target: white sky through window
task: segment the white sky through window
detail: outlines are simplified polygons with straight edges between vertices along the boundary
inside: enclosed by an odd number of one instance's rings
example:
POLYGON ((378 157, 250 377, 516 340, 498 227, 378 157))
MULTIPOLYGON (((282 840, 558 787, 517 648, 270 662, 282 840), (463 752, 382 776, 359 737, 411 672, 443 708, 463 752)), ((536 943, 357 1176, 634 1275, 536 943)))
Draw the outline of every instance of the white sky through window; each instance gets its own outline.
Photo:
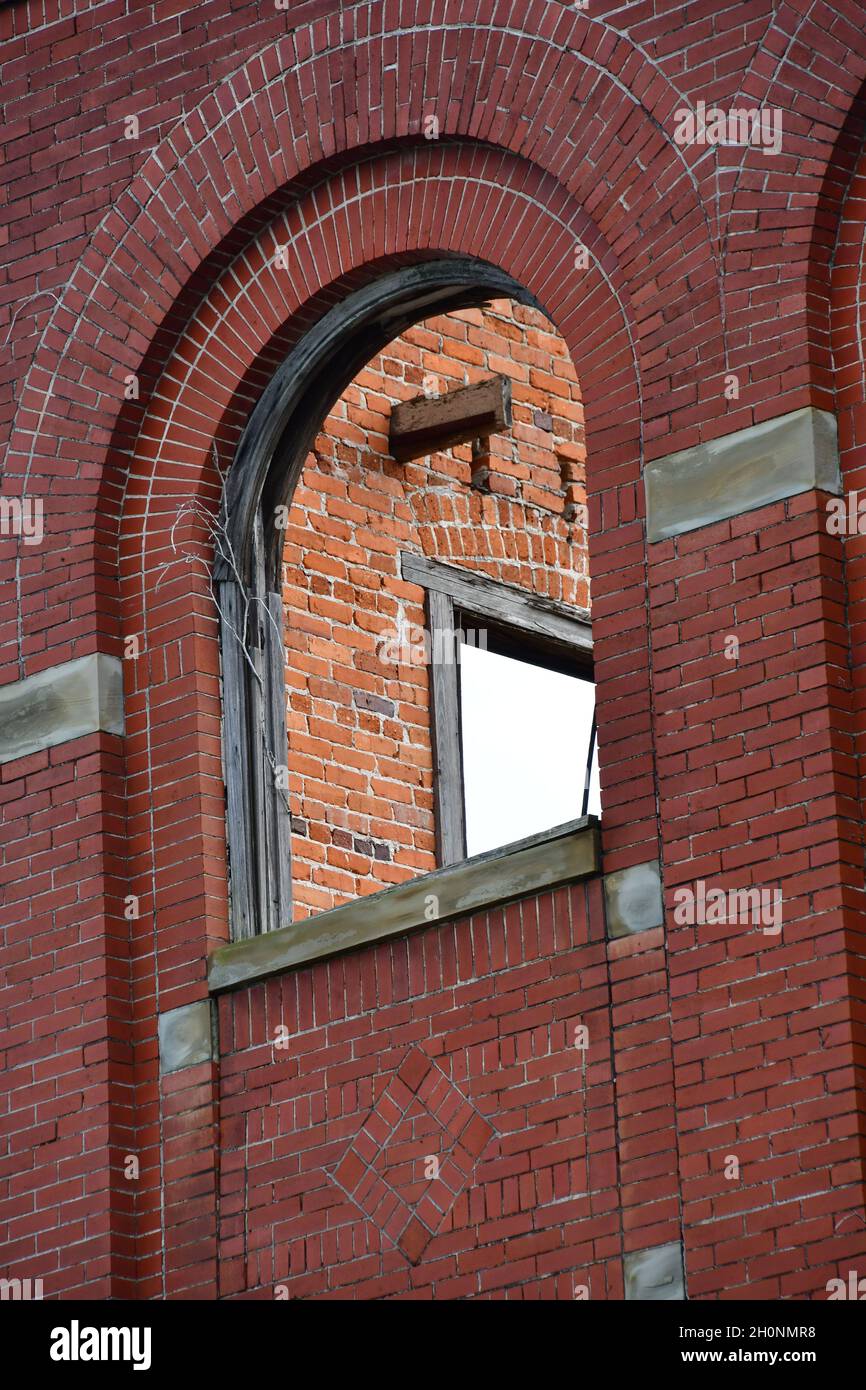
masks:
MULTIPOLYGON (((470 857, 581 816, 586 759, 594 702, 594 683, 476 647, 460 644, 460 681, 467 852, 470 857)), ((598 768, 594 758, 588 813, 599 815, 598 768)))

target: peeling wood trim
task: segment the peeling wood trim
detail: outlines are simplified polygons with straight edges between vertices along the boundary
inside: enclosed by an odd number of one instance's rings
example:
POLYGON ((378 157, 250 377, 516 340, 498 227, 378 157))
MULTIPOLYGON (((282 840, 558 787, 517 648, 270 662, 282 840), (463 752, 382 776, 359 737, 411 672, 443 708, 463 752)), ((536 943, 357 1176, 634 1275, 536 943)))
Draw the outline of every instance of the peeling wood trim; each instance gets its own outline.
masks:
POLYGON ((430 678, 431 718, 437 853, 439 866, 444 866, 464 860, 466 855, 465 805, 460 727, 460 700, 454 613, 453 603, 448 595, 429 589, 426 596, 431 646, 430 678), (444 633, 452 660, 444 659, 436 637, 444 633))
POLYGON ((407 551, 401 551, 401 578, 408 582, 417 584, 428 591, 447 595, 459 611, 518 631, 537 640, 542 639, 589 658, 592 652, 592 632, 589 613, 551 599, 537 596, 518 587, 407 551))

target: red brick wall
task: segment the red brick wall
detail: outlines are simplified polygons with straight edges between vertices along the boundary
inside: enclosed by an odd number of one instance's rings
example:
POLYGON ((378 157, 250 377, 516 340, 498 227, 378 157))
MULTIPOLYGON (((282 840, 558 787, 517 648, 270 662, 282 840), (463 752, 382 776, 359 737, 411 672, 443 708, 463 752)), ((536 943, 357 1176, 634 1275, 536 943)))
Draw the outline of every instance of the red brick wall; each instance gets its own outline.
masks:
MULTIPOLYGON (((151 7, 21 0, 0 9, 3 184, 0 194, 0 421, 3 493, 45 499, 47 544, 35 549, 0 540, 0 678, 5 684, 93 650, 120 657, 126 634, 141 637, 143 657, 126 663, 127 738, 77 742, 2 773, 2 861, 4 1085, 0 1171, 4 1273, 46 1278, 46 1296, 114 1291, 153 1297, 257 1291, 270 1298, 268 1250, 322 1230, 316 1202, 334 1188, 326 1174, 412 1043, 442 1063, 492 1124, 550 1101, 544 1051, 531 1081, 508 1061, 509 1038, 560 1025, 572 1004, 538 1004, 559 963, 611 976, 594 1014, 604 1038, 609 1007, 618 1107, 619 1199, 602 1171, 595 1203, 619 1205, 621 1245, 581 1210, 562 1269, 590 1268, 594 1294, 619 1292, 618 1251, 683 1237, 693 1294, 824 1297, 828 1270, 844 1275, 864 1259, 862 1156, 852 1140, 863 1095, 862 910, 863 575, 860 537, 829 544, 818 498, 805 498, 648 551, 641 474, 646 461, 811 403, 838 414, 845 476, 856 486, 864 460, 862 312, 864 20, 859 3, 617 6, 481 0, 473 23, 455 0, 311 0, 286 12, 251 2, 151 7), (206 954, 228 938, 218 656, 207 571, 177 560, 170 534, 184 499, 217 505, 213 450, 227 466, 249 413, 283 354, 335 300, 394 266, 454 253, 500 265, 542 303, 564 338, 583 390, 607 871, 662 856, 666 893, 701 874, 783 882, 791 930, 772 946, 732 933, 718 940, 673 927, 602 948, 592 909, 587 936, 538 961, 532 904, 512 924, 506 965, 465 988, 469 1020, 514 993, 525 1013, 496 1032, 500 1069, 488 1077, 445 1035, 437 975, 424 976, 422 943, 469 940, 470 924, 420 934, 398 959, 391 1052, 382 1050, 371 974, 382 947, 223 1000, 224 1062, 159 1079, 157 1014, 206 996, 206 954), (742 102, 743 94, 785 114, 783 152, 676 147, 671 118, 683 101, 742 102), (288 1058, 271 1059, 260 1011, 278 993, 301 1025, 288 1058), (244 1133, 284 1205, 274 1216, 265 1171, 251 1180, 261 1205, 246 1204, 244 1133), (721 666, 719 642, 735 622, 747 631, 738 675, 721 666), (744 1182, 721 1186, 719 1156, 740 1154, 744 1182), (292 246, 289 271, 273 271, 274 242, 292 246), (122 1178, 126 1152, 142 1160, 137 1184, 122 1178), (130 892, 142 911, 130 924, 118 908, 130 892), (217 1263, 217 1195, 223 1185, 221 1267, 217 1263), (124 377, 139 377, 139 400, 123 401, 124 377), (575 242, 589 250, 588 270, 575 275, 575 242), (740 378, 739 400, 724 395, 729 372, 740 378), (138 138, 124 139, 126 116, 140 118, 138 138), (424 139, 431 113, 441 138, 424 139)), ((549 1279, 555 1252, 509 1246, 461 1208, 462 1271, 488 1292, 549 1279)), ((339 1247, 321 1253, 330 1287, 369 1256, 339 1247)), ((582 1159, 555 1149, 558 1118, 539 1142, 548 1169, 582 1159)), ((591 1134, 608 1156, 603 1074, 591 1134)), ((483 1169, 495 1203, 507 1176, 483 1169)), ((396 1266, 406 1294, 422 1267, 396 1266)))
POLYGON ((331 412, 302 473, 289 514, 284 555, 289 741, 289 784, 295 831, 292 844, 295 914, 300 917, 436 868, 428 672, 405 648, 424 644, 424 591, 399 579, 399 552, 411 550, 585 609, 589 606, 583 416, 578 383, 563 339, 539 311, 502 301, 485 311, 469 310, 423 322, 395 341, 358 376, 331 412), (513 428, 489 441, 489 479, 484 492, 472 488, 472 445, 398 465, 388 453, 388 428, 392 405, 427 390, 441 392, 487 378, 501 372, 512 381, 513 428), (392 656, 397 642, 406 655, 396 664, 392 656))
POLYGON ((864 1097, 851 1064, 860 1029, 846 955, 862 938, 849 887, 862 860, 862 826, 856 806, 840 542, 826 534, 824 495, 808 493, 653 546, 650 586, 654 617, 659 785, 666 825, 664 864, 669 897, 668 938, 681 1194, 689 1255, 690 1288, 695 1296, 731 1295, 775 1299, 807 1296, 833 1276, 839 1254, 863 1252, 863 1225, 850 1217, 864 1204, 859 1134, 864 1097), (781 894, 778 921, 769 909, 764 922, 678 925, 669 898, 678 885, 700 881, 722 889, 753 887, 781 894), (729 1154, 739 1162, 738 1179, 725 1174, 729 1154), (725 641, 731 636, 740 644, 735 659, 725 641), (811 1244, 804 1267, 803 1239, 811 1244))
POLYGON ((222 999, 220 1013, 223 1046, 221 1116, 225 1160, 220 1198, 224 1292, 255 1290, 273 1298, 275 1284, 289 1297, 473 1297, 573 1298, 582 1283, 594 1298, 622 1298, 619 1258, 623 1241, 617 1182, 617 1124, 611 1054, 611 995, 598 882, 372 948, 356 958, 332 961, 222 999), (574 1047, 575 1027, 588 1029, 588 1047, 574 1047), (430 1157, 439 1158, 439 1180, 424 1166, 430 1157), (274 1047, 281 1025, 291 1041, 274 1047))
POLYGON ((0 1063, 7 1080, 2 1106, 2 1176, 0 1180, 0 1267, 14 1276, 43 1280, 46 1295, 111 1297, 128 1293, 134 1271, 131 1232, 133 1188, 123 1177, 123 1157, 133 1149, 136 1126, 131 1104, 133 1057, 128 985, 129 958, 128 925, 123 916, 124 793, 121 740, 111 735, 93 735, 7 763, 0 770, 2 821, 0 880, 3 934, 3 990, 0 1017, 0 1063))

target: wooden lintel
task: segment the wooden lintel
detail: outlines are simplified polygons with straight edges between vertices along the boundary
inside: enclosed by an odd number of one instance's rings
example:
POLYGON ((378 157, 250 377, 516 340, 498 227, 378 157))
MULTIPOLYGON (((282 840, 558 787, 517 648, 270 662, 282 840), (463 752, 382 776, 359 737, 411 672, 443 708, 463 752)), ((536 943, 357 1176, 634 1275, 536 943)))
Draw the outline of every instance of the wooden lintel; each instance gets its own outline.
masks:
POLYGON ((389 445, 392 456, 400 462, 425 456, 460 443, 502 432, 511 426, 511 383, 509 377, 497 375, 490 379, 434 397, 420 396, 395 407, 391 415, 389 445))

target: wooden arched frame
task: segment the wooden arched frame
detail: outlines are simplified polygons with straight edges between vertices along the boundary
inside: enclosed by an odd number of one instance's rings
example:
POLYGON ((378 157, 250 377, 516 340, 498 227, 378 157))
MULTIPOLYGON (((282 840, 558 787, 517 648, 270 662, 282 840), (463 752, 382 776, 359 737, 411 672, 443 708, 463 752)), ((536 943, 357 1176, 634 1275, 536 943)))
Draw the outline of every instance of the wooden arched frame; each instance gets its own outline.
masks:
POLYGON ((242 939, 291 924, 291 828, 287 792, 276 770, 285 766, 287 755, 286 699, 281 580, 283 533, 278 524, 281 509, 288 506, 313 441, 333 404, 366 363, 406 329, 423 318, 483 304, 501 296, 541 309, 536 299, 507 274, 484 261, 459 257, 426 261, 388 273, 346 297, 322 316, 280 365, 251 414, 226 481, 214 578, 219 607, 223 690, 223 757, 226 791, 232 939, 242 939))

